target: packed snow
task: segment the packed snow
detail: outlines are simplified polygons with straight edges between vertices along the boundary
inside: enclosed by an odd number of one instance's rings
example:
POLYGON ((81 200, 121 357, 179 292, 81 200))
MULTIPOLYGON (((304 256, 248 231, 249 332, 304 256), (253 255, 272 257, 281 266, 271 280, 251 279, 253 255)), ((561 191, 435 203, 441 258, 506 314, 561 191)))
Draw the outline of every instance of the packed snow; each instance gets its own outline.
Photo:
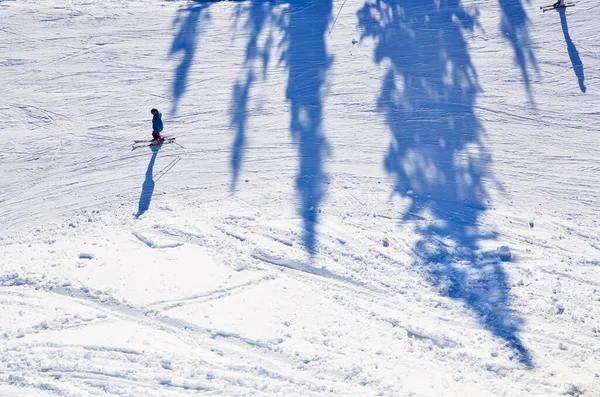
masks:
POLYGON ((595 2, 579 0, 572 7, 541 12, 551 0, 249 0, 245 1, 37 0, 0 0, 0 173, 0 396, 187 396, 191 395, 264 396, 600 396, 600 90, 599 8, 595 2), (152 139, 151 107, 162 112, 169 144, 131 148, 134 140, 152 139))

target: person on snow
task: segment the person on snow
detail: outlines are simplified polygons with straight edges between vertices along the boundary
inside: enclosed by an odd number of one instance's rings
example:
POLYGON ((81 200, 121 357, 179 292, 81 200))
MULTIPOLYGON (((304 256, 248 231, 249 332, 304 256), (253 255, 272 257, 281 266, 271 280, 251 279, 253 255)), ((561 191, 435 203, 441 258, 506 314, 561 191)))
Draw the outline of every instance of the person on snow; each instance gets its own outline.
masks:
POLYGON ((162 115, 156 108, 151 109, 151 114, 153 115, 152 124, 153 132, 152 130, 153 143, 159 143, 164 141, 164 137, 160 134, 163 130, 164 126, 162 119, 162 115))
POLYGON ((553 4, 554 9, 555 8, 560 8, 565 7, 565 0, 559 0, 557 1, 553 4))

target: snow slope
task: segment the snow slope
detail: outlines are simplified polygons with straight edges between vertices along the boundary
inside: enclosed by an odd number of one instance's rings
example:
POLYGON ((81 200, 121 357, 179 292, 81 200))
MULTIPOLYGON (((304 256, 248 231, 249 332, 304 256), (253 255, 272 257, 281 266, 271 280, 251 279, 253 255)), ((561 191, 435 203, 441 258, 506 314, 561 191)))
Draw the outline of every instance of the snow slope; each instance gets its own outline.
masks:
POLYGON ((388 0, 166 1, 0 0, 0 135, 5 143, 0 150, 0 396, 178 396, 195 395, 320 396, 600 396, 600 159, 597 140, 600 125, 598 8, 583 0, 568 9, 541 13, 538 0, 458 1, 388 0), (150 138, 152 106, 163 111, 167 136, 177 136, 177 144, 131 150, 132 140, 150 138))

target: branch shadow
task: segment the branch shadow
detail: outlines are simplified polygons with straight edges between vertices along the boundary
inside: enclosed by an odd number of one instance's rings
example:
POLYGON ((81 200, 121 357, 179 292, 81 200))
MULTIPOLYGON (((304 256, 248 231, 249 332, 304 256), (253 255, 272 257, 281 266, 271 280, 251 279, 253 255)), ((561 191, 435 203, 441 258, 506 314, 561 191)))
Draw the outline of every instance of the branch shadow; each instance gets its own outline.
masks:
POLYGON ((266 81, 267 75, 267 69, 270 58, 273 37, 271 33, 267 32, 268 36, 261 49, 259 42, 259 36, 266 31, 273 16, 274 1, 252 1, 249 6, 239 5, 237 19, 243 14, 248 14, 244 28, 251 33, 247 44, 244 64, 245 68, 244 76, 239 78, 234 87, 232 101, 230 109, 230 122, 236 133, 234 141, 231 159, 232 175, 231 191, 235 191, 239 176, 246 144, 246 125, 248 117, 248 103, 250 92, 258 74, 266 81), (255 69, 260 69, 262 73, 257 73, 255 69))
POLYGON ((160 146, 152 146, 150 147, 153 153, 147 168, 144 181, 142 186, 142 190, 139 201, 138 206, 138 211, 135 218, 139 218, 142 215, 149 209, 151 201, 155 186, 155 182, 153 178, 153 169, 157 155, 160 149, 160 146))
POLYGON ((565 8, 561 8, 557 10, 560 14, 561 24, 563 32, 564 37, 567 45, 569 57, 571 61, 574 71, 577 77, 579 86, 581 91, 585 93, 587 89, 585 85, 584 70, 583 64, 579 55, 579 53, 571 38, 569 34, 567 21, 565 8))
POLYGON ((171 57, 182 53, 180 63, 176 68, 172 88, 173 102, 171 112, 172 116, 176 114, 179 102, 185 93, 187 88, 187 83, 189 72, 194 60, 196 52, 199 29, 199 22, 203 19, 208 18, 207 11, 210 3, 196 1, 200 4, 190 6, 179 10, 173 24, 179 27, 178 31, 172 43, 169 54, 171 57))
POLYGON ((231 163, 232 173, 231 191, 235 192, 240 172, 246 144, 246 129, 248 100, 251 87, 255 79, 253 73, 248 71, 244 83, 237 82, 234 88, 232 104, 230 111, 231 123, 235 129, 236 133, 233 145, 230 163, 231 163))
POLYGON ((531 83, 528 70, 530 65, 537 71, 538 67, 528 29, 529 20, 526 12, 523 6, 523 0, 499 0, 501 12, 501 24, 500 29, 504 36, 509 42, 514 52, 515 62, 521 70, 524 85, 529 99, 533 104, 533 97, 531 83))
POLYGON ((232 106, 230 110, 231 122, 236 131, 231 160, 233 180, 233 190, 239 176, 246 140, 246 125, 248 117, 248 106, 249 92, 258 75, 266 79, 266 70, 273 45, 271 33, 261 51, 256 40, 269 24, 276 25, 283 33, 283 39, 279 44, 282 54, 279 61, 287 67, 288 72, 286 98, 290 105, 290 132, 298 149, 299 161, 299 170, 296 180, 296 187, 300 200, 299 212, 302 218, 304 231, 303 242, 307 252, 314 258, 317 243, 316 228, 319 218, 319 207, 324 198, 326 179, 323 169, 323 161, 330 151, 322 129, 323 107, 322 100, 325 78, 332 61, 326 50, 325 36, 331 19, 332 7, 332 0, 311 0, 265 1, 255 0, 250 3, 248 21, 245 28, 250 31, 250 38, 247 46, 245 63, 248 67, 244 77, 239 78, 233 92, 232 106), (283 6, 281 16, 274 12, 275 6, 283 6))
POLYGON ((362 38, 369 37, 375 40, 376 46, 374 56, 377 63, 390 64, 382 83, 377 109, 385 114, 392 136, 392 141, 384 161, 385 170, 396 179, 394 192, 410 202, 402 220, 413 222, 420 237, 414 248, 416 254, 415 263, 422 267, 430 282, 444 295, 461 301, 478 316, 480 323, 488 330, 508 343, 522 362, 529 367, 533 366, 530 354, 517 335, 523 322, 510 308, 509 283, 498 256, 492 252, 481 252, 479 245, 482 240, 496 240, 496 233, 482 228, 479 221, 488 203, 485 181, 491 177, 489 169, 491 157, 482 141, 484 132, 475 113, 474 106, 480 90, 477 73, 471 61, 463 31, 472 31, 477 23, 477 10, 466 11, 457 0, 441 2, 433 0, 378 0, 366 3, 358 13, 359 24, 363 31, 362 38))

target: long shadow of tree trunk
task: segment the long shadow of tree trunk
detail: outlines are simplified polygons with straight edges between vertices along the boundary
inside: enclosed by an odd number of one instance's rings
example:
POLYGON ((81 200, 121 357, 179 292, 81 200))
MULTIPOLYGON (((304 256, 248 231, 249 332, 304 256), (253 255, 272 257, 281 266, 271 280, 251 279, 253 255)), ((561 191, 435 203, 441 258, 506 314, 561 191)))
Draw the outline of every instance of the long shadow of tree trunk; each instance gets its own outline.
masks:
POLYGON ((389 61, 390 66, 383 81, 378 107, 385 114, 392 136, 392 142, 384 162, 386 170, 395 178, 395 192, 411 201, 403 220, 415 222, 420 238, 414 250, 420 256, 414 260, 424 268, 430 280, 442 294, 463 301, 479 318, 481 323, 495 335, 508 341, 526 365, 532 365, 530 355, 517 335, 522 321, 510 310, 508 279, 497 256, 479 251, 479 241, 497 238, 495 232, 483 230, 479 222, 489 198, 483 181, 491 175, 488 168, 491 158, 482 142, 483 130, 473 109, 480 90, 476 71, 471 62, 463 30, 472 30, 476 23, 475 13, 469 13, 455 0, 379 0, 365 4, 358 14, 364 37, 371 37, 376 41, 375 62, 389 61))

